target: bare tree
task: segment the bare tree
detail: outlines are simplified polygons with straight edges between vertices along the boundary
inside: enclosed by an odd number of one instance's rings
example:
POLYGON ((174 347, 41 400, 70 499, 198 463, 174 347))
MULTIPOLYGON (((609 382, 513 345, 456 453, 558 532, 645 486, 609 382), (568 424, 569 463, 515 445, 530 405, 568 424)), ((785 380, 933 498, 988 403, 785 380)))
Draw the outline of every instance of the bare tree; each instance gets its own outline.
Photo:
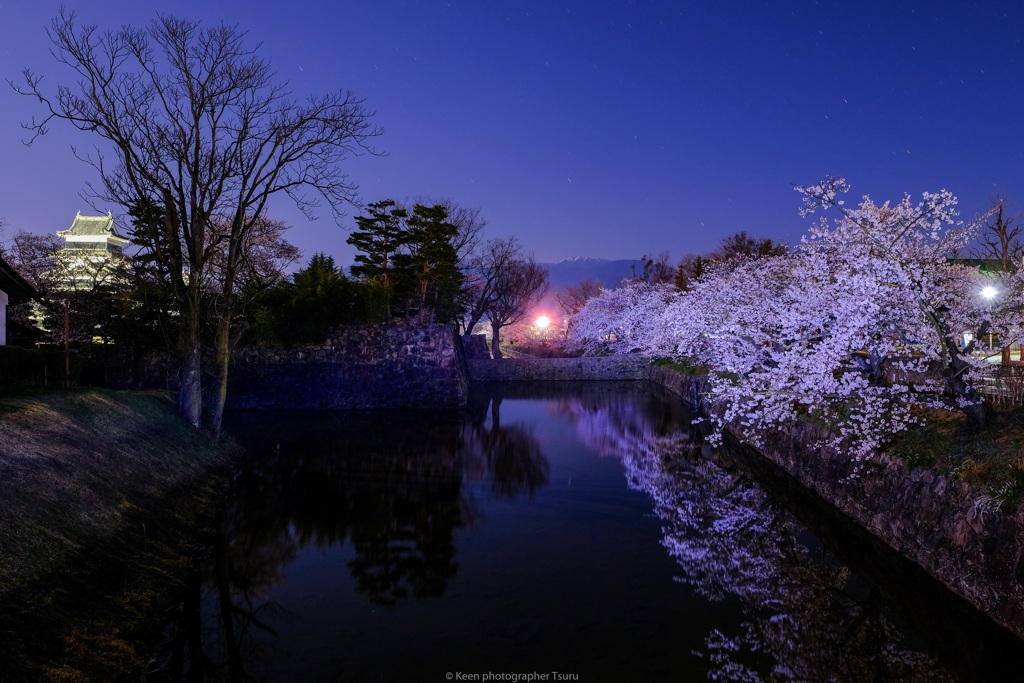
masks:
POLYGON ((669 254, 666 250, 656 255, 646 254, 641 258, 642 268, 641 274, 637 275, 635 265, 632 269, 632 279, 636 280, 638 279, 651 284, 672 283, 676 277, 676 270, 669 262, 669 254))
POLYGON ((686 291, 692 288, 693 284, 700 278, 707 273, 713 262, 707 257, 699 255, 689 254, 685 254, 680 260, 676 268, 676 274, 674 282, 675 287, 681 291, 686 291))
MULTIPOLYGON (((215 252, 225 255, 218 274, 221 310, 231 311, 236 275, 243 263, 248 238, 262 219, 269 198, 283 193, 309 217, 322 199, 339 219, 345 205, 355 201, 356 187, 341 170, 341 163, 353 155, 372 151, 367 142, 381 131, 371 127, 362 100, 342 91, 296 101, 264 60, 245 44, 245 33, 225 25, 203 28, 199 23, 162 15, 145 28, 126 27, 101 33, 95 25, 78 25, 73 14, 61 12, 48 31, 56 60, 72 70, 76 82, 48 91, 41 76, 26 69, 18 92, 40 100, 47 114, 25 125, 35 140, 57 119, 100 139, 94 153, 75 153, 99 172, 100 184, 87 186, 89 195, 128 207, 144 203, 160 207, 159 219, 141 227, 151 233, 157 259, 163 263, 180 321, 180 386, 177 409, 192 425, 203 426, 200 325, 206 304, 200 292, 215 252), (226 232, 214 227, 220 221, 229 226, 226 232)), ((217 434, 224 395, 218 390, 208 427, 217 434)), ((226 358, 217 357, 217 368, 227 367, 226 358)))
POLYGON ((565 314, 570 316, 580 311, 588 301, 602 292, 603 284, 601 281, 593 279, 584 279, 577 285, 568 287, 565 292, 556 296, 557 301, 565 314))
POLYGON ((499 360, 502 356, 500 349, 500 328, 518 323, 528 314, 529 308, 542 298, 548 289, 547 270, 537 265, 532 255, 525 258, 517 258, 509 262, 507 266, 497 273, 493 296, 486 312, 492 331, 492 357, 499 360))
POLYGON ((776 242, 769 238, 751 238, 744 230, 724 238, 719 247, 708 255, 708 259, 719 262, 727 262, 749 258, 757 258, 782 255, 788 251, 788 247, 783 242, 776 242))
POLYGON ((973 253, 978 259, 992 259, 1000 262, 1001 271, 1005 273, 1016 272, 1024 256, 1024 245, 1019 238, 1023 225, 1019 222, 1022 214, 1018 212, 1011 216, 1006 216, 1007 201, 1003 196, 997 196, 993 201, 992 207, 988 213, 988 219, 982 228, 983 232, 973 253))
POLYGON ((581 310, 590 299, 600 294, 603 289, 603 285, 599 280, 589 279, 584 279, 577 285, 568 287, 565 291, 556 295, 556 300, 569 322, 569 327, 565 331, 567 337, 569 328, 571 328, 573 316, 581 310))
MULTIPOLYGON (((1017 273, 1024 255, 1024 245, 1019 238, 1023 226, 1020 222, 1022 214, 1019 212, 1007 217, 1007 200, 1001 196, 996 196, 990 208, 984 216, 977 216, 976 220, 982 225, 982 233, 975 245, 970 251, 972 256, 982 261, 982 269, 988 271, 995 270, 984 262, 990 261, 998 261, 998 271, 1003 274, 1017 273)), ((1011 363, 1011 344, 1005 343, 1001 352, 1001 364, 1008 367, 1011 363)), ((954 260, 957 255, 953 254, 954 260)))
POLYGON ((213 242, 222 246, 212 253, 208 273, 211 285, 212 307, 216 320, 216 330, 214 342, 217 365, 215 376, 217 384, 214 388, 216 399, 213 406, 212 424, 219 425, 222 420, 227 391, 230 354, 248 327, 245 310, 257 297, 284 278, 285 269, 299 259, 300 250, 283 238, 288 226, 281 221, 260 217, 254 222, 244 238, 231 278, 230 297, 225 296, 225 270, 229 268, 231 223, 216 220, 211 226, 213 242))
POLYGON ((784 243, 775 241, 769 238, 752 238, 744 230, 723 238, 718 248, 705 255, 686 254, 680 260, 675 270, 674 281, 676 288, 682 291, 689 290, 696 281, 714 269, 731 268, 744 261, 787 254, 789 247, 784 243))
POLYGON ((507 239, 500 238, 487 241, 469 260, 465 290, 467 315, 464 334, 471 334, 476 325, 483 319, 493 305, 503 273, 521 258, 521 246, 515 236, 507 239))

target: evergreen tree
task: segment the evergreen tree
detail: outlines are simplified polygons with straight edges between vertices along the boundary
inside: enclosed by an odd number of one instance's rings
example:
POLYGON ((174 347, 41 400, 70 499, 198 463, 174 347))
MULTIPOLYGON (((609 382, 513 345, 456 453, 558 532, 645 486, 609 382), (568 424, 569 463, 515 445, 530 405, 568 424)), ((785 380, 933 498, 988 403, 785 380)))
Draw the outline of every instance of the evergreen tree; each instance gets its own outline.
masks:
POLYGON ((403 289, 414 303, 418 321, 425 322, 435 320, 447 322, 453 319, 460 309, 457 302, 464 277, 458 266, 458 255, 453 243, 458 234, 458 227, 448 220, 448 209, 440 204, 429 206, 416 204, 408 221, 406 248, 396 259, 403 278, 407 284, 403 289))
POLYGON ((371 204, 367 207, 368 215, 355 217, 358 228, 346 239, 347 243, 355 247, 359 252, 354 258, 356 264, 350 268, 353 276, 369 280, 378 280, 385 285, 390 284, 393 275, 395 254, 403 247, 407 238, 405 220, 408 216, 408 212, 393 200, 387 199, 371 204))
POLYGON ((411 212, 389 199, 368 205, 367 214, 356 218, 357 228, 346 241, 358 249, 351 272, 354 277, 360 278, 371 316, 378 310, 381 297, 388 304, 394 314, 405 317, 415 316, 419 322, 453 320, 460 310, 459 297, 464 276, 459 267, 458 243, 460 235, 459 226, 449 218, 449 207, 442 203, 431 205, 415 204, 411 212))

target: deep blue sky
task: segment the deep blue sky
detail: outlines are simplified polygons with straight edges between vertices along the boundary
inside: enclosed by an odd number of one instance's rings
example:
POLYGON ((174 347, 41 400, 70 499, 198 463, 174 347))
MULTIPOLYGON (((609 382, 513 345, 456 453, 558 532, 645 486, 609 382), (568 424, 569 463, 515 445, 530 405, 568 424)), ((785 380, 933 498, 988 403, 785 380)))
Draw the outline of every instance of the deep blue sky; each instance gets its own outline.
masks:
MULTIPOLYGON (((210 22, 223 21, 243 27, 298 96, 342 88, 363 96, 385 133, 376 143, 388 156, 356 159, 348 168, 366 203, 385 198, 446 197, 482 210, 489 238, 516 235, 540 262, 578 256, 629 258, 668 250, 673 258, 712 249, 723 236, 738 231, 794 242, 807 228, 793 184, 812 183, 828 174, 846 176, 855 193, 879 200, 947 188, 959 196, 964 217, 983 211, 998 192, 1024 210, 1024 2, 727 2, 410 0, 341 2, 239 0, 65 1, 83 20, 110 27, 147 22, 160 11, 210 22)), ((21 228, 39 232, 66 229, 78 210, 91 210, 78 195, 93 171, 71 155, 71 144, 89 145, 89 137, 60 126, 30 149, 23 146, 20 122, 41 111, 32 100, 14 95, 6 86, 0 90, 0 217, 7 220, 6 236, 21 228)), ((44 28, 62 3, 49 0, 0 0, 0 76, 15 79, 27 65, 57 83, 69 79, 49 54, 44 28)), ((329 216, 310 224, 295 210, 280 204, 274 214, 295 226, 289 236, 306 254, 324 250, 348 266, 353 252, 329 216)))

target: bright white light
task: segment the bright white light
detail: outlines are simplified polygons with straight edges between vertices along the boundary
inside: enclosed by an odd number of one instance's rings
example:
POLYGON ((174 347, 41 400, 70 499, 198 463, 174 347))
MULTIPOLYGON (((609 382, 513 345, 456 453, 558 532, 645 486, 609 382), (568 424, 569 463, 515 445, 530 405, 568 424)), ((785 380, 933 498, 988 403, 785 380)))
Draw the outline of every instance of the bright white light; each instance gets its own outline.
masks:
POLYGON ((991 286, 986 286, 981 290, 981 294, 984 298, 988 300, 992 300, 997 295, 997 291, 995 287, 991 286))
POLYGON ((551 323, 551 319, 546 315, 542 315, 536 319, 534 324, 536 328, 542 331, 549 327, 551 323))

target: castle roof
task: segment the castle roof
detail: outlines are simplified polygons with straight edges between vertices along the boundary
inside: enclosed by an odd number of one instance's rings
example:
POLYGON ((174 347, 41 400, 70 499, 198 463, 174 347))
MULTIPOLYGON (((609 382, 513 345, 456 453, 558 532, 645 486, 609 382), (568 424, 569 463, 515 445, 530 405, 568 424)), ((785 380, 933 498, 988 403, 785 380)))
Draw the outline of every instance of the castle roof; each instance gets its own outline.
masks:
POLYGON ((84 216, 78 212, 73 223, 67 230, 57 231, 58 235, 66 239, 104 237, 110 242, 127 242, 129 239, 118 233, 112 215, 109 211, 105 216, 84 216))

